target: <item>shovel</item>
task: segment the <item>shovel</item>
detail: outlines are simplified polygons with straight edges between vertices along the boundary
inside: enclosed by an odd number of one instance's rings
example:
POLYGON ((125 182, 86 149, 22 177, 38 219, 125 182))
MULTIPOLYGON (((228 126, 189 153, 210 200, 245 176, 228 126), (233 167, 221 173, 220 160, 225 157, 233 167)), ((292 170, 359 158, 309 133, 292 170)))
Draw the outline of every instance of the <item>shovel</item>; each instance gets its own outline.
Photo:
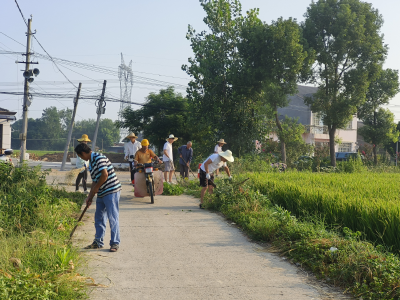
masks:
POLYGON ((70 241, 75 231, 78 226, 80 221, 82 220, 83 216, 88 208, 88 205, 86 205, 78 220, 78 224, 74 227, 70 234, 70 237, 69 239, 70 241))

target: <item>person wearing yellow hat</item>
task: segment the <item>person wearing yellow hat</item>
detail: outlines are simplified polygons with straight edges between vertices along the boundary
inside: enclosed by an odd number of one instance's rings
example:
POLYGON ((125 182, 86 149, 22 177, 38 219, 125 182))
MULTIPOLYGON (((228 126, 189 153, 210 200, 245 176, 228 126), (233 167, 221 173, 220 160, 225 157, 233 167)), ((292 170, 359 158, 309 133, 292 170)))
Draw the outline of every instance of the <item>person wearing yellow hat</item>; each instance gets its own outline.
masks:
POLYGON ((134 182, 134 158, 137 151, 142 147, 140 142, 136 140, 138 137, 133 133, 131 133, 125 138, 130 140, 129 142, 125 143, 124 147, 125 149, 125 160, 128 160, 129 164, 129 170, 131 173, 131 177, 132 185, 134 182))
POLYGON ((149 141, 147 139, 143 139, 141 143, 142 148, 136 152, 135 159, 135 166, 138 162, 140 164, 151 163, 151 159, 154 159, 161 163, 160 159, 158 158, 154 152, 150 149, 148 149, 149 145, 149 141))
MULTIPOLYGON (((88 193, 87 188, 87 180, 88 172, 87 168, 89 162, 82 159, 78 156, 76 162, 76 168, 78 169, 82 169, 82 171, 77 175, 76 182, 76 192, 79 192, 79 186, 82 179, 82 184, 84 191, 84 193, 88 193)), ((88 134, 82 134, 82 137, 76 140, 80 143, 85 144, 92 141, 88 138, 88 134)))

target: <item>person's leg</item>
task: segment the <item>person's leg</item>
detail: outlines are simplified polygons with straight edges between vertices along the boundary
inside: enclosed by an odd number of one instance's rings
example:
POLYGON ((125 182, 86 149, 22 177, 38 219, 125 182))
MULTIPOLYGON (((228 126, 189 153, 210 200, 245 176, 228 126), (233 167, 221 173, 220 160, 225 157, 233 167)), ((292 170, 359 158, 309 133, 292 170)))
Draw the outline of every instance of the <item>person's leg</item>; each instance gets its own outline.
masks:
POLYGON ((180 168, 180 174, 181 178, 184 178, 185 172, 185 166, 181 164, 179 164, 180 168))
POLYGON ((205 193, 207 189, 207 187, 202 187, 201 194, 201 196, 200 203, 203 204, 203 201, 205 193))
POLYGON ((169 173, 169 182, 172 183, 172 177, 174 170, 171 170, 169 173))
POLYGON ((119 219, 119 205, 120 191, 117 192, 113 193, 112 193, 103 197, 106 208, 108 218, 110 226, 111 234, 110 246, 117 244, 118 245, 120 244, 120 240, 119 219))
POLYGON ((131 176, 131 182, 133 182, 134 178, 134 171, 133 162, 129 162, 129 168, 131 176))
POLYGON ((104 202, 102 198, 97 197, 96 201, 95 222, 95 228, 96 230, 95 237, 94 241, 99 245, 97 246, 103 247, 104 245, 103 239, 105 234, 107 217, 106 207, 104 202))
POLYGON ((213 192, 213 186, 209 185, 208 188, 208 193, 211 195, 213 192))
POLYGON ((88 173, 87 175, 88 172, 86 168, 85 171, 81 174, 83 174, 83 179, 82 184, 85 192, 86 190, 87 192, 87 177, 88 173))
POLYGON ((81 180, 83 176, 82 173, 79 173, 76 179, 76 191, 80 190, 79 189, 79 185, 81 180))
POLYGON ((189 168, 186 164, 184 167, 185 178, 189 178, 189 168))

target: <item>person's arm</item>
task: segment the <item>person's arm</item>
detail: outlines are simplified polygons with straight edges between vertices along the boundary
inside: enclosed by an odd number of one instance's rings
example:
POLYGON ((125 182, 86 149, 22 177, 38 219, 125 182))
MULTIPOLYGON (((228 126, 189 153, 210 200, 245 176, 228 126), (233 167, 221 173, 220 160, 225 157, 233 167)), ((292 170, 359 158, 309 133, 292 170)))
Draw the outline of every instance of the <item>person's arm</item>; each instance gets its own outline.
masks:
POLYGON ((184 146, 182 146, 178 148, 178 152, 181 159, 182 157, 182 147, 184 146))
POLYGON ((108 172, 106 168, 101 171, 101 175, 99 179, 94 185, 91 189, 89 194, 87 198, 86 199, 86 203, 88 207, 92 204, 92 201, 95 195, 98 191, 99 189, 104 183, 107 180, 108 176, 108 172))
POLYGON ((129 159, 129 147, 127 143, 125 143, 124 150, 125 155, 125 159, 129 159))
POLYGON ((216 153, 217 155, 218 151, 218 145, 216 145, 214 149, 214 153, 216 153))
POLYGON ((136 166, 138 162, 139 158, 139 155, 138 150, 135 155, 134 162, 134 166, 136 166))
POLYGON ((190 149, 189 158, 187 162, 188 167, 189 166, 193 158, 193 149, 192 148, 190 149))

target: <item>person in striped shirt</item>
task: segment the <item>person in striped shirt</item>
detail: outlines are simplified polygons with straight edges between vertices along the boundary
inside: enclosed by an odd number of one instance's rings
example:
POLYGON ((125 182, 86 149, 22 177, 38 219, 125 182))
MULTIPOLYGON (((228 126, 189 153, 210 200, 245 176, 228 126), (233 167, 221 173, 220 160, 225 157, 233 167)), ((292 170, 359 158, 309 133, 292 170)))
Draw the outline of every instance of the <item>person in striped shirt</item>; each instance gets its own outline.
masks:
POLYGON ((101 154, 93 152, 89 146, 85 144, 79 144, 75 149, 75 151, 79 157, 86 161, 89 161, 89 170, 93 182, 92 187, 88 196, 86 199, 86 205, 89 207, 92 203, 93 198, 97 193, 95 217, 95 230, 96 230, 94 242, 84 249, 95 249, 102 248, 104 245, 103 239, 104 239, 107 218, 108 218, 111 230, 110 251, 115 253, 119 248, 120 241, 119 222, 119 202, 121 186, 113 167, 108 158, 101 154))

